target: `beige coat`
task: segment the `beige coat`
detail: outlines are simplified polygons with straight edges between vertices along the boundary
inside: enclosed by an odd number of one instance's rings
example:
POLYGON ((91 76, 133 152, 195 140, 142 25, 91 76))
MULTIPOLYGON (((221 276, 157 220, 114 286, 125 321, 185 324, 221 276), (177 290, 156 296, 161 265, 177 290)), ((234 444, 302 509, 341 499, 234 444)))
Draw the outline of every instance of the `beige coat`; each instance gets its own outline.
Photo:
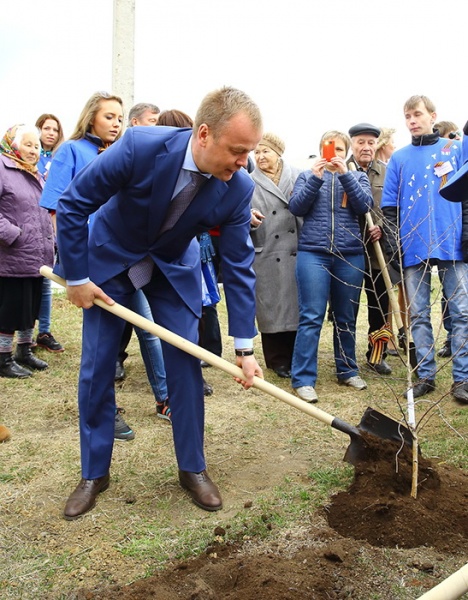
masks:
POLYGON ((278 187, 257 167, 251 175, 256 185, 252 199, 252 208, 257 209, 265 215, 264 223, 250 232, 255 249, 255 260, 253 266, 257 276, 256 295, 258 329, 263 333, 274 333, 297 330, 298 322, 298 304, 295 271, 298 240, 302 219, 293 216, 288 209, 289 199, 300 170, 283 163, 283 170, 278 187))

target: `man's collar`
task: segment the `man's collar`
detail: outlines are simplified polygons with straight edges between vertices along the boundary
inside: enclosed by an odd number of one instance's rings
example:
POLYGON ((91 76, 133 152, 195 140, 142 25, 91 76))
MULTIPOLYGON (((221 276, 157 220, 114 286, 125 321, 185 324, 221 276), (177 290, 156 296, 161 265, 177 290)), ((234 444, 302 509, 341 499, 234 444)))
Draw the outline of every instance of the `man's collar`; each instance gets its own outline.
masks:
POLYGON ((372 170, 373 171, 378 174, 380 174, 383 166, 386 166, 380 161, 375 159, 369 163, 367 170, 360 166, 357 162, 353 154, 350 159, 351 160, 353 161, 356 166, 356 170, 367 173, 372 170))
POLYGON ((352 155, 350 161, 351 159, 354 163, 356 167, 356 170, 359 171, 367 173, 370 168, 371 168, 372 164, 372 162, 368 165, 367 169, 366 169, 359 164, 354 156, 355 155, 352 155))
MULTIPOLYGON (((195 172, 200 172, 194 160, 192 150, 192 142, 193 136, 191 136, 188 143, 184 160, 182 165, 182 169, 195 172)), ((211 179, 212 175, 207 173, 202 173, 206 177, 211 179)))
POLYGON ((436 128, 432 133, 419 136, 412 136, 412 146, 423 146, 436 144, 440 137, 439 132, 436 128))

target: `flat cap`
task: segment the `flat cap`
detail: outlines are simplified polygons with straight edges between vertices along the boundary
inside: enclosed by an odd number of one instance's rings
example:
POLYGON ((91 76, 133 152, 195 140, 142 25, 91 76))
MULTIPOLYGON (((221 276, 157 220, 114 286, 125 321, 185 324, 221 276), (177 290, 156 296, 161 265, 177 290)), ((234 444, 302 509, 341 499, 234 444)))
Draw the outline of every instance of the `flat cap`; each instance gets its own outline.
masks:
POLYGON ((371 124, 363 122, 365 123, 360 123, 354 126, 349 129, 349 135, 351 138, 362 134, 367 134, 372 135, 378 138, 381 132, 379 128, 371 124))

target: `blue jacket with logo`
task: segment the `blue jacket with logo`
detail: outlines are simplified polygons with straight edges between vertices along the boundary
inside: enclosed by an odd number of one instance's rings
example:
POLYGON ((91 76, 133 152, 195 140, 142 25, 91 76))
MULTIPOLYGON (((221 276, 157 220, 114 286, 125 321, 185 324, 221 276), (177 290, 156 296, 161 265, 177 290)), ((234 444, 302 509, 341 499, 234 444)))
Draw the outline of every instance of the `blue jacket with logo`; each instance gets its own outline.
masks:
POLYGON ((390 256, 396 256, 400 244, 404 268, 416 265, 427 259, 452 260, 462 260, 462 208, 460 203, 454 203, 444 199, 440 194, 440 190, 462 165, 462 150, 460 141, 438 138, 438 132, 413 139, 413 143, 395 152, 392 156, 387 167, 381 206, 385 219, 386 247, 390 256))

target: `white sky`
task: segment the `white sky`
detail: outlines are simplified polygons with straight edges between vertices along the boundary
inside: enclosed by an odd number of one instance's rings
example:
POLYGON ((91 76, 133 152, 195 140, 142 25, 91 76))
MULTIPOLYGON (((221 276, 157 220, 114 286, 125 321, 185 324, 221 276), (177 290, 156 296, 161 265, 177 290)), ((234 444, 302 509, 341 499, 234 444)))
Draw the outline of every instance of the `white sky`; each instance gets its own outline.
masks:
MULTIPOLYGON (((319 138, 328 129, 346 130, 360 121, 397 128, 396 142, 400 146, 410 142, 402 111, 404 101, 413 94, 426 94, 436 103, 438 119, 455 121, 462 128, 468 117, 464 77, 467 61, 467 48, 463 33, 467 1, 453 0, 445 5, 435 0, 235 0, 136 0, 135 63, 135 102, 153 102, 162 109, 179 108, 192 116, 205 93, 226 84, 244 89, 259 105, 263 113, 265 129, 280 135, 286 142, 286 159, 300 166, 317 149, 319 138)), ((113 0, 27 0, 12 2, 2 0, 0 14, 0 134, 17 122, 34 122, 42 112, 54 112, 61 120, 67 137, 71 132, 88 97, 96 90, 111 91, 112 69, 113 0)))

